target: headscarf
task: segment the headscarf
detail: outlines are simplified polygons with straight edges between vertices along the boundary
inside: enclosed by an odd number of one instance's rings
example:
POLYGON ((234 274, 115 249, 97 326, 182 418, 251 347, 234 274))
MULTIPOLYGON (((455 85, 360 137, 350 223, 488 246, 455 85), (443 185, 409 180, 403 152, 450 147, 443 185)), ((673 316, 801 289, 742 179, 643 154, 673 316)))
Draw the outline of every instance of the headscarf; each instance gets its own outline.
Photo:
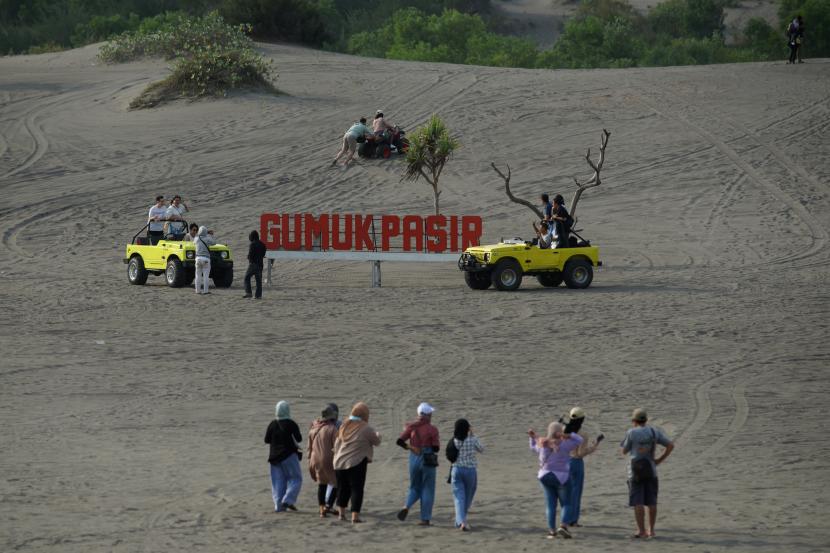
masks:
POLYGON ((328 403, 322 412, 322 420, 334 420, 338 418, 339 414, 339 409, 337 405, 333 403, 328 403))
POLYGON ((468 437, 470 428, 470 424, 467 420, 462 418, 463 419, 458 419, 455 423, 454 431, 453 435, 456 440, 463 441, 468 437))
POLYGON ((546 447, 554 451, 558 451, 559 446, 562 441, 561 433, 564 431, 565 426, 559 422, 553 422, 549 424, 546 437, 542 438, 539 438, 538 443, 540 447, 546 447), (561 437, 555 437, 558 433, 561 437))
POLYGON ((251 231, 249 235, 249 241, 258 241, 259 239, 259 233, 255 230, 253 231, 251 231))
POLYGON ((276 416, 276 420, 287 420, 291 419, 290 411, 290 407, 287 401, 279 401, 276 405, 275 410, 276 416))
POLYGON ((351 417, 343 423, 339 431, 339 439, 346 441, 354 437, 363 427, 367 425, 369 418, 369 408, 364 402, 358 402, 353 407, 351 411, 351 417), (356 418, 359 420, 354 420, 356 418))

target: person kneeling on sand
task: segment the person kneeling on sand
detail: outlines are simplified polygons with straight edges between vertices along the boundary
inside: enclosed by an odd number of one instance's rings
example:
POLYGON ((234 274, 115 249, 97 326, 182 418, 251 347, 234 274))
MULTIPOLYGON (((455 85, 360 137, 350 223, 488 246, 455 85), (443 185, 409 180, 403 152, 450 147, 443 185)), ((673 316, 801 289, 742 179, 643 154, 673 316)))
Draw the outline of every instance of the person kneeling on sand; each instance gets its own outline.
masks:
POLYGON ((663 432, 647 424, 648 418, 646 411, 638 408, 633 411, 632 418, 633 428, 629 429, 621 445, 621 453, 630 457, 628 468, 629 506, 634 508, 637 531, 632 538, 653 538, 655 534, 655 526, 657 513, 658 480, 656 467, 670 455, 674 448, 674 444, 663 432), (664 446, 665 450, 659 458, 655 459, 655 451, 658 444, 664 446), (645 530, 645 509, 647 505, 649 513, 649 531, 645 530))
POLYGON ((289 404, 285 401, 281 401, 276 404, 276 418, 269 424, 263 441, 270 446, 269 457, 272 497, 274 502, 275 512, 292 511, 297 511, 295 504, 299 496, 302 483, 302 474, 300 466, 300 452, 297 444, 303 440, 298 426, 291 418, 289 404))
POLYGON ((331 164, 333 167, 343 157, 347 156, 343 166, 347 166, 352 160, 356 152, 358 139, 364 139, 371 136, 372 132, 366 125, 366 118, 361 118, 358 123, 353 124, 344 135, 341 149, 331 164))
POLYGON ((333 451, 338 432, 337 421, 339 414, 337 405, 330 403, 323 409, 321 418, 316 420, 309 429, 308 440, 309 470, 312 480, 318 483, 318 502, 320 518, 325 518, 327 513, 332 512, 332 508, 336 495, 336 476, 333 461, 333 451), (331 491, 327 499, 327 493, 330 487, 335 487, 331 491))
POLYGON ((373 447, 381 444, 381 435, 368 425, 369 415, 369 408, 365 403, 359 402, 353 406, 350 417, 341 425, 334 447, 334 465, 337 483, 337 502, 340 520, 345 520, 345 510, 351 501, 351 522, 354 524, 364 522, 359 517, 362 507, 368 463, 372 462, 373 452, 373 447))
POLYGON ((210 253, 209 246, 216 245, 217 242, 213 235, 213 231, 204 226, 200 226, 197 236, 193 240, 196 246, 195 259, 195 285, 196 293, 201 294, 209 294, 209 279, 211 267, 210 253))
POLYGON ((583 440, 578 434, 564 434, 565 425, 559 422, 554 422, 549 425, 546 437, 539 437, 532 428, 528 431, 530 450, 538 455, 539 467, 537 477, 544 491, 546 502, 546 514, 549 531, 548 537, 553 538, 558 535, 564 538, 572 538, 567 524, 563 519, 559 527, 556 527, 556 514, 557 500, 563 509, 568 503, 570 487, 569 468, 570 452, 581 444, 583 440))
POLYGON ((436 469, 438 462, 437 454, 440 449, 439 433, 436 427, 431 424, 431 416, 435 409, 429 403, 421 403, 417 410, 418 418, 414 421, 407 423, 396 443, 402 448, 410 451, 409 460, 409 466, 410 486, 404 507, 397 514, 398 519, 402 521, 406 518, 410 508, 420 500, 420 520, 419 525, 427 527, 430 523, 435 495, 436 469))

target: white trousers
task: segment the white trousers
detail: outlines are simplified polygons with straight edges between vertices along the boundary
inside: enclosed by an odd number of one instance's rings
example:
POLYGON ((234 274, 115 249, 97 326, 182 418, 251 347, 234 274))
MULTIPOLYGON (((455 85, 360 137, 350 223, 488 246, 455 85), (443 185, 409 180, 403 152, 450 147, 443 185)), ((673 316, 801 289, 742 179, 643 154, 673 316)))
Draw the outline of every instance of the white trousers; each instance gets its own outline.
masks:
POLYGON ((195 289, 197 293, 208 293, 209 287, 209 278, 211 266, 211 262, 209 258, 197 257, 195 263, 195 289))

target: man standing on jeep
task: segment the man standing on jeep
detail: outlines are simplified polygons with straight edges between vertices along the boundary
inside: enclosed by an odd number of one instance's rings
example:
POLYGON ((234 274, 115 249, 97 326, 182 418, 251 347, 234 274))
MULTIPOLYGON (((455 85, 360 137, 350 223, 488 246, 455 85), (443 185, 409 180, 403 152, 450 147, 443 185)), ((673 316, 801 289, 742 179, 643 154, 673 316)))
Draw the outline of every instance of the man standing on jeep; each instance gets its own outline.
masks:
POLYGON ((150 208, 148 218, 148 235, 151 245, 155 245, 163 238, 164 230, 164 223, 167 211, 164 205, 164 197, 160 195, 155 198, 155 204, 150 208))
POLYGON ((655 534, 655 526, 657 513, 658 480, 656 467, 664 461, 673 451, 675 445, 663 432, 647 424, 648 416, 644 409, 639 408, 634 410, 632 417, 633 428, 628 430, 621 444, 621 453, 630 457, 628 470, 629 506, 634 508, 637 531, 632 538, 653 538, 655 534), (645 530, 645 509, 647 505, 649 513, 649 531, 645 530), (660 445, 665 448, 661 456, 655 459, 656 445, 660 445))
POLYGON ((175 195, 166 211, 166 218, 169 222, 168 227, 168 233, 173 240, 182 240, 187 231, 183 217, 184 213, 189 211, 188 207, 184 203, 179 195, 175 195))

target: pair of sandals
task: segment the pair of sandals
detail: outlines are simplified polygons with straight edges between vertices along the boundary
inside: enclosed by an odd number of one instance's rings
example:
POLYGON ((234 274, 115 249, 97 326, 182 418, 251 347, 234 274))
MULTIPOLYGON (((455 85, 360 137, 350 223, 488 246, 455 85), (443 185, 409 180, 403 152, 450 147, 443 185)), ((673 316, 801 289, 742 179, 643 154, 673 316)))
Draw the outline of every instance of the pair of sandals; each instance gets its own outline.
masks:
POLYGON ((564 539, 570 539, 573 537, 569 530, 563 526, 561 526, 555 530, 549 530, 548 539, 552 539, 557 537, 561 537, 564 539))

